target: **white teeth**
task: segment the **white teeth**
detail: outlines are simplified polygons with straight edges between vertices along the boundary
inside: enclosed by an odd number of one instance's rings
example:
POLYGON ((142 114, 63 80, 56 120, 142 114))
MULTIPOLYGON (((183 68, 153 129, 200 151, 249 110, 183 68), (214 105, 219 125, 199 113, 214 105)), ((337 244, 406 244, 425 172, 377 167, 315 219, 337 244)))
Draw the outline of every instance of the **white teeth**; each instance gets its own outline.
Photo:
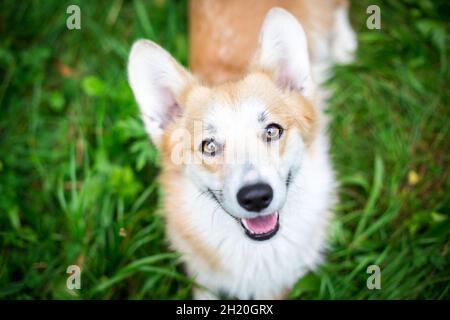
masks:
POLYGON ((250 233, 255 234, 248 226, 248 225, 245 219, 243 218, 241 219, 240 219, 245 228, 250 232, 250 233))

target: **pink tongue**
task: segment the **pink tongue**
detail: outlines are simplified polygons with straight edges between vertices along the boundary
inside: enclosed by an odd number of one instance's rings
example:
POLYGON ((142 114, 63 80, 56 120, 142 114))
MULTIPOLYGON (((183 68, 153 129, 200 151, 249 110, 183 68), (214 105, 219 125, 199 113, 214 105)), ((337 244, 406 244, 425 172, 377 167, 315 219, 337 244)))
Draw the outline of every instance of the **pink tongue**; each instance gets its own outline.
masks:
POLYGON ((249 219, 244 219, 247 227, 251 232, 258 234, 260 234, 268 232, 274 229, 277 223, 277 212, 275 212, 269 215, 261 216, 249 219))

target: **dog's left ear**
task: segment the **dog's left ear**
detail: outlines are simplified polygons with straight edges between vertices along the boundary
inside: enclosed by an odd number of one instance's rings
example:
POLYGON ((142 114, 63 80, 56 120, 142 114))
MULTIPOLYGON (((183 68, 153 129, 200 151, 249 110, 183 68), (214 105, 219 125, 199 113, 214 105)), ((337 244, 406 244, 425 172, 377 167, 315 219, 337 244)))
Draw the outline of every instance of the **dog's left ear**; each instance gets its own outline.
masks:
POLYGON ((192 74, 182 66, 165 50, 153 42, 148 40, 138 40, 133 44, 129 58, 128 65, 128 76, 129 82, 140 109, 142 117, 146 130, 149 134, 153 143, 159 147, 162 134, 169 123, 181 115, 183 107, 182 94, 187 87, 196 83, 196 81, 192 74))
POLYGON ((281 8, 275 7, 268 12, 263 22, 259 37, 257 50, 252 62, 251 66, 254 70, 261 69, 270 72, 275 79, 276 83, 283 89, 296 90, 304 95, 308 96, 312 89, 312 84, 308 54, 307 41, 303 28, 296 18, 289 12, 281 8))

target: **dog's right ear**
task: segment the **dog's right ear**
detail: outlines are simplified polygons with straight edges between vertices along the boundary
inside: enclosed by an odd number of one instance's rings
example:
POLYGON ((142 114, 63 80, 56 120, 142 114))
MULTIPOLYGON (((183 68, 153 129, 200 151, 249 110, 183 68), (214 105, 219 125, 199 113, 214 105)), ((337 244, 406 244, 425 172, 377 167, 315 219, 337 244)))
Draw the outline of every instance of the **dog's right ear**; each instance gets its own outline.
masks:
POLYGON ((262 25, 259 37, 257 51, 252 63, 251 67, 255 69, 262 69, 270 72, 278 86, 284 89, 296 90, 302 94, 307 96, 311 95, 313 86, 311 76, 306 36, 302 26, 297 19, 291 13, 284 9, 278 7, 274 7, 267 13, 262 25))
POLYGON ((195 81, 194 77, 182 66, 165 50, 151 41, 147 40, 138 40, 133 44, 129 58, 128 65, 128 80, 140 109, 142 117, 146 130, 150 136, 154 144, 159 147, 164 128, 175 118, 181 114, 182 110, 182 106, 180 102, 180 98, 184 90, 195 81))

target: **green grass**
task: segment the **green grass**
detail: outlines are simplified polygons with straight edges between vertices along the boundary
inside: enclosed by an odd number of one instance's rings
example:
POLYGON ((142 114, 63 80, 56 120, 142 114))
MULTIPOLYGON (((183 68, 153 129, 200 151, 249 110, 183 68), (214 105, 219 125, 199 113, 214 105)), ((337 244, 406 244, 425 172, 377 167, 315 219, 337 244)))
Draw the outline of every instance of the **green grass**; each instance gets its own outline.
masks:
MULTIPOLYGON (((156 178, 159 170, 157 152, 148 142, 126 79, 126 59, 132 41, 143 36, 157 41, 183 63, 187 62, 187 28, 186 3, 177 1, 80 1, 82 30, 66 30, 66 7, 75 1, 10 1, 0 3, 0 299, 111 298, 189 298, 193 282, 184 276, 176 254, 169 250, 164 239, 164 226, 160 214, 160 192, 156 178), (66 268, 72 264, 82 265, 82 290, 66 290, 66 268)), ((356 62, 349 66, 337 66, 329 84, 336 91, 330 102, 332 153, 341 186, 340 200, 330 232, 330 249, 323 267, 301 279, 292 290, 290 298, 313 299, 448 299, 450 295, 450 251, 449 124, 449 5, 444 1, 380 1, 382 30, 367 30, 365 8, 374 1, 353 1, 352 22, 358 33, 359 47, 356 62), (366 267, 377 263, 381 268, 381 290, 368 290, 366 267)))

